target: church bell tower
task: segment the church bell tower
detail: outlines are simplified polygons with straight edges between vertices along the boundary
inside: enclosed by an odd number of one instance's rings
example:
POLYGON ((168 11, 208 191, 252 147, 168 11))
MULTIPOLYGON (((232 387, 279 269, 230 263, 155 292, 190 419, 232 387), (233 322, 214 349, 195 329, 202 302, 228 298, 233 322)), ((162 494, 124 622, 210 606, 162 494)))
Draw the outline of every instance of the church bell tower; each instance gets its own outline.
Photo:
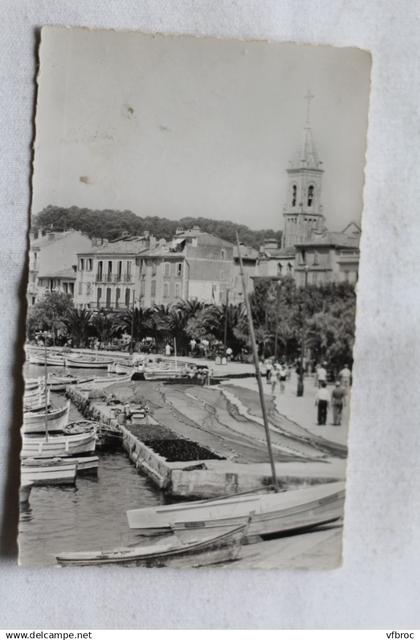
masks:
POLYGON ((290 162, 287 170, 288 176, 287 202, 283 211, 284 223, 282 242, 282 247, 287 248, 303 242, 309 241, 313 231, 321 231, 324 226, 324 217, 322 212, 321 195, 322 173, 323 175, 322 163, 319 159, 313 138, 310 120, 310 103, 314 96, 308 91, 305 97, 307 104, 306 120, 303 133, 303 144, 294 161, 290 162))

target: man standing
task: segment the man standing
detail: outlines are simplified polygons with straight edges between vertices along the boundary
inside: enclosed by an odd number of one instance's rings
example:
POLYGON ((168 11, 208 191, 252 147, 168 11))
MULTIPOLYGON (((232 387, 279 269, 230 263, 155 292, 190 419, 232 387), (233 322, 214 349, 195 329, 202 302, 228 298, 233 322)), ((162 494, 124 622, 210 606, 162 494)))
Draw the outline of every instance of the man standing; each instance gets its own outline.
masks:
POLYGON ((228 347, 226 350, 226 358, 229 363, 232 359, 233 351, 231 347, 228 347))
POLYGON ((320 388, 317 394, 315 403, 317 407, 317 421, 318 425, 326 425, 327 416, 329 401, 330 400, 326 382, 321 380, 320 384, 320 388))
POLYGON ((337 426, 341 425, 342 413, 344 405, 346 392, 344 388, 341 385, 340 381, 337 381, 331 395, 331 401, 333 412, 333 425, 337 426))

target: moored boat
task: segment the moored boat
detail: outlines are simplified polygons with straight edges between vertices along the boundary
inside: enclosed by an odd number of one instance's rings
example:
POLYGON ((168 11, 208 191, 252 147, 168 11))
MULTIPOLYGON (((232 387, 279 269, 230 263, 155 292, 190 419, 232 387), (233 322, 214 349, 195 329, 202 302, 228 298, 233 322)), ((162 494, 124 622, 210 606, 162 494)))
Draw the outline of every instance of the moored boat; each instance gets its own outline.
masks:
POLYGON ((77 469, 77 461, 70 459, 51 458, 38 460, 33 458, 29 458, 21 461, 21 482, 23 486, 31 483, 34 485, 59 484, 72 484, 75 482, 77 469))
POLYGON ((47 424, 48 433, 62 431, 68 422, 70 407, 70 401, 67 401, 65 405, 57 409, 50 408, 47 412, 43 411, 33 412, 28 412, 24 413, 23 424, 21 430, 23 434, 32 433, 45 433, 47 424))
POLYGON ((245 535, 248 523, 244 521, 241 525, 219 535, 202 536, 194 533, 194 538, 185 541, 174 535, 159 544, 147 546, 124 547, 106 551, 94 551, 61 553, 57 558, 57 563, 63 566, 109 565, 109 564, 142 566, 147 567, 172 567, 181 566, 196 567, 207 566, 231 561, 239 557, 241 543, 245 535))
POLYGON ((65 366, 68 368, 77 368, 100 369, 107 369, 108 367, 113 361, 109 359, 101 359, 94 357, 71 357, 67 356, 65 359, 65 366))
POLYGON ((39 392, 35 395, 28 398, 25 393, 23 402, 24 406, 24 412, 35 412, 45 410, 45 406, 50 407, 50 395, 48 390, 46 394, 44 390, 39 392))
MULTIPOLYGON (((65 391, 66 387, 69 385, 77 384, 80 381, 77 377, 69 375, 58 376, 58 375, 53 374, 48 376, 47 382, 47 386, 53 391, 57 392, 61 391, 65 391)), ((87 382, 93 379, 88 377, 85 381, 87 382)))
POLYGON ((30 391, 36 390, 40 387, 40 382, 39 378, 34 378, 28 379, 30 378, 25 378, 25 394, 30 391))
POLYGON ((333 482, 306 488, 277 493, 270 493, 235 495, 224 498, 202 501, 197 501, 137 509, 128 511, 127 516, 130 528, 137 529, 141 535, 157 535, 171 532, 171 522, 184 528, 218 530, 222 531, 235 526, 240 518, 252 511, 254 515, 249 530, 250 535, 263 535, 277 534, 312 528, 342 518, 344 508, 344 482, 333 482))
POLYGON ((75 428, 72 432, 72 427, 76 427, 77 423, 72 423, 65 428, 63 433, 47 435, 25 434, 22 435, 22 440, 21 457, 43 458, 56 457, 65 457, 82 454, 91 453, 95 452, 96 442, 96 426, 89 424, 87 428, 78 432, 75 428))
POLYGON ((48 353, 46 356, 42 353, 37 354, 35 353, 33 354, 29 354, 28 359, 31 365, 45 366, 45 364, 48 366, 64 366, 65 360, 63 356, 48 353))

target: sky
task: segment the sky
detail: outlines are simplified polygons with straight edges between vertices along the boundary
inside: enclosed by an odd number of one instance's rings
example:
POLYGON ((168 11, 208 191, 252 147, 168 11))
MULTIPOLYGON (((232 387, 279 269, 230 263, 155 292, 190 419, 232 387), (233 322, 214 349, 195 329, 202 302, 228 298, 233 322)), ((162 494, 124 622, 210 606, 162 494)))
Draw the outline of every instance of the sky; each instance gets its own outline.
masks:
POLYGON ((42 32, 38 86, 32 212, 37 213, 48 205, 128 210, 142 216, 151 215, 177 219, 187 216, 200 216, 245 224, 254 229, 283 227, 282 215, 286 196, 288 162, 294 158, 301 144, 307 106, 304 97, 309 89, 315 97, 311 102, 311 124, 316 145, 324 168, 322 200, 328 228, 338 231, 351 221, 361 219, 370 74, 370 56, 360 49, 176 36, 153 35, 130 32, 46 27, 42 32))

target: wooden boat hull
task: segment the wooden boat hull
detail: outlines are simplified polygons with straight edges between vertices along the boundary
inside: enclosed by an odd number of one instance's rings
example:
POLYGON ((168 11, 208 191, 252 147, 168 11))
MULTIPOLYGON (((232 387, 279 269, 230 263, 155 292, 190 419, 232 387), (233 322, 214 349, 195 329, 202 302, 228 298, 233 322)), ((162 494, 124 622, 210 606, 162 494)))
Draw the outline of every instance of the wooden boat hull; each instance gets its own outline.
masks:
POLYGON ((164 370, 166 369, 158 370, 154 370, 148 369, 150 370, 145 369, 143 373, 145 380, 150 381, 158 381, 173 380, 185 378, 185 374, 180 370, 164 370))
MULTIPOLYGON (((53 432, 63 431, 68 422, 70 406, 69 400, 63 407, 50 411, 47 415, 47 419, 48 431, 52 433, 53 432)), ((23 426, 21 430, 23 434, 30 433, 45 433, 45 412, 28 412, 24 414, 23 426)))
POLYGON ((60 484, 74 484, 76 478, 77 468, 77 462, 69 460, 68 461, 54 460, 47 461, 25 460, 21 466, 21 481, 23 485, 31 484, 35 486, 39 485, 60 484))
POLYGON ((344 503, 344 482, 335 482, 305 489, 269 494, 250 494, 242 496, 233 496, 218 500, 200 501, 127 511, 129 527, 136 529, 142 535, 158 535, 171 532, 171 522, 179 526, 192 529, 222 531, 233 526, 248 513, 255 512, 248 531, 250 535, 267 535, 284 533, 311 528, 340 519, 343 515, 344 503))
POLYGON ((29 392, 34 390, 38 390, 40 385, 40 382, 38 378, 34 378, 36 379, 25 379, 25 394, 29 392))
POLYGON ((44 436, 23 434, 22 441, 21 457, 47 458, 54 457, 65 457, 94 452, 96 447, 96 429, 92 428, 90 431, 85 433, 49 435, 48 439, 44 436))
POLYGON ((239 556, 241 543, 247 527, 247 523, 242 523, 242 525, 220 535, 202 538, 183 543, 173 535, 168 542, 159 545, 128 547, 107 551, 77 552, 60 554, 57 558, 58 564, 65 566, 72 565, 76 566, 101 565, 107 565, 114 564, 126 566, 140 566, 153 568, 164 567, 196 567, 231 561, 239 556))
POLYGON ((24 399, 24 412, 34 412, 42 410, 45 410, 45 405, 50 406, 50 396, 48 391, 47 397, 44 391, 35 396, 28 398, 25 394, 24 399))
POLYGON ((104 361, 96 360, 81 360, 69 358, 67 357, 65 360, 65 366, 68 368, 74 368, 97 369, 103 369, 107 370, 109 365, 112 364, 112 360, 102 360, 104 361))
MULTIPOLYGON (((65 366, 65 360, 63 356, 57 356, 49 354, 46 359, 47 366, 65 366)), ((45 356, 41 353, 37 354, 30 354, 28 357, 29 363, 33 365, 45 366, 45 356)))

